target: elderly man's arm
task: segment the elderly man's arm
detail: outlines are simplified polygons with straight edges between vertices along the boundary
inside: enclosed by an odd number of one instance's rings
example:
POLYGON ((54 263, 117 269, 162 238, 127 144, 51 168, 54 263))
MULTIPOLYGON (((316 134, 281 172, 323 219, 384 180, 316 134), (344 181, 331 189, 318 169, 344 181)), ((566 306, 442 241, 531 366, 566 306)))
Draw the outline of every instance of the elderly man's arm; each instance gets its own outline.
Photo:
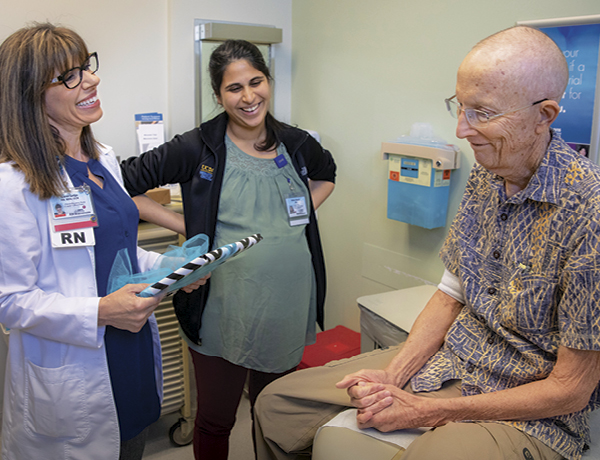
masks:
POLYGON ((560 346, 555 367, 547 378, 506 390, 473 396, 446 399, 424 398, 407 393, 392 385, 387 385, 384 391, 376 392, 370 387, 378 384, 368 384, 350 389, 355 395, 356 401, 360 401, 361 392, 375 394, 381 400, 359 409, 357 420, 360 427, 374 427, 382 431, 391 431, 397 429, 424 426, 440 426, 452 421, 471 420, 534 420, 566 414, 582 410, 588 403, 591 395, 600 380, 600 351, 576 350, 560 346))
MULTIPOLYGON (((408 381, 442 345, 447 331, 463 308, 463 304, 439 289, 434 294, 416 320, 405 343, 399 352, 384 370, 364 370, 348 375, 336 384, 337 388, 363 387, 369 383, 389 384, 398 387, 403 387, 408 381)), ((378 386, 371 386, 372 393, 360 392, 362 401, 356 402, 357 407, 364 407, 371 403, 379 400, 376 393, 384 387, 378 386)), ((349 391, 350 397, 354 398, 353 394, 349 391)))
POLYGON ((398 354, 385 369, 393 378, 393 384, 401 389, 415 373, 424 365, 426 361, 438 351, 443 343, 448 330, 462 309, 464 304, 438 289, 416 320, 404 345, 398 354))

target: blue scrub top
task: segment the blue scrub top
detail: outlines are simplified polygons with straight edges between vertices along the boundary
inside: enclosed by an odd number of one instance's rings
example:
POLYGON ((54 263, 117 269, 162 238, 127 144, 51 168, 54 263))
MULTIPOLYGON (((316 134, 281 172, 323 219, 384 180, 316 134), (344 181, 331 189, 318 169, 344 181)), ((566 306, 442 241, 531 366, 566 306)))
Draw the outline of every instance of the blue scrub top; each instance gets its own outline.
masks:
MULTIPOLYGON (((108 364, 120 428, 121 440, 128 440, 136 436, 160 416, 160 403, 156 388, 152 335, 149 323, 147 321, 140 332, 134 333, 109 326, 106 327, 105 342, 108 364)), ((115 256, 120 249, 126 248, 135 273, 139 272, 137 257, 137 235, 139 219, 139 213, 134 203, 108 170, 98 161, 91 159, 86 163, 66 156, 64 167, 75 187, 87 184, 90 188, 99 225, 94 229, 95 241, 96 284, 99 296, 106 296, 108 280, 115 256), (88 168, 95 175, 103 179, 102 189, 88 177, 88 168)))

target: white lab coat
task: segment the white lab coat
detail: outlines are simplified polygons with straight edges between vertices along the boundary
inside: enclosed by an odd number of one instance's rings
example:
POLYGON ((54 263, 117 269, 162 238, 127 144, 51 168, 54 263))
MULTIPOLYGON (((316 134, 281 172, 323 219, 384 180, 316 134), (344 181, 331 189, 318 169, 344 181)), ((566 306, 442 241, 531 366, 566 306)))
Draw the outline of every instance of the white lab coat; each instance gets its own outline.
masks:
MULTIPOLYGON (((98 304, 93 247, 53 249, 51 245, 46 201, 31 193, 23 175, 7 162, 0 165, 0 201, 3 210, 0 214, 0 322, 10 329, 9 348, 6 371, 2 431, 2 456, 4 460, 99 460, 118 459, 120 442, 117 416, 109 376, 104 344, 104 328, 97 325, 98 304)), ((159 394, 162 400, 162 375, 160 345, 156 321, 153 315, 150 319, 154 342, 155 373, 159 394)), ((100 162, 122 183, 119 166, 112 150, 107 147, 102 149, 100 162)), ((139 266, 142 271, 149 269, 160 255, 138 249, 139 266)))

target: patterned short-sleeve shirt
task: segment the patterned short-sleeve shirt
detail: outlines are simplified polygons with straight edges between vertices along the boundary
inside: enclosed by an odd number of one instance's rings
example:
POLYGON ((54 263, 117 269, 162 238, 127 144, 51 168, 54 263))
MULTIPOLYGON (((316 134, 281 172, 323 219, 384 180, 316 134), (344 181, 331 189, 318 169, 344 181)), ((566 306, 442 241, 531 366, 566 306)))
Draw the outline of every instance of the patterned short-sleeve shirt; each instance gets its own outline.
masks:
MULTIPOLYGON (((441 251, 441 257, 447 269, 459 277, 465 296, 465 306, 447 333, 444 345, 411 380, 414 391, 433 391, 450 379, 461 379, 463 396, 502 390, 546 378, 554 367, 559 345, 575 349, 600 351, 600 168, 575 152, 553 131, 552 141, 540 166, 525 189, 509 198, 505 194, 503 180, 476 164, 472 170, 461 205, 441 251)), ((590 440, 587 420, 590 411, 600 406, 600 389, 596 388, 587 407, 581 412, 534 421, 505 422, 535 437, 569 459, 579 459, 590 440)))

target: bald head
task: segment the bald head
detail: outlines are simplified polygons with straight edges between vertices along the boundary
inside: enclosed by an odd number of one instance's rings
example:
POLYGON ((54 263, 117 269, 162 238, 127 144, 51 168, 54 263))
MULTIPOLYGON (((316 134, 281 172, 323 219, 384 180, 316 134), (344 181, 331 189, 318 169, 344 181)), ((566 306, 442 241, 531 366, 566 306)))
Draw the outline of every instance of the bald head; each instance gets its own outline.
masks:
POLYGON ((550 127, 560 112, 560 102, 568 82, 568 67, 562 52, 550 38, 536 29, 519 26, 498 33, 477 44, 462 62, 457 75, 456 99, 466 116, 459 116, 457 127, 457 137, 467 139, 473 149, 476 161, 489 171, 504 178, 507 197, 525 188, 541 162, 552 137, 550 127), (466 111, 470 109, 478 114, 469 118, 466 111))
POLYGON ((545 98, 552 99, 559 102, 564 92, 568 82, 568 66, 563 54, 554 41, 542 32, 536 29, 524 26, 517 26, 497 33, 479 42, 471 51, 463 61, 458 73, 467 68, 471 71, 477 71, 494 81, 495 85, 505 93, 523 101, 533 101, 545 98))

